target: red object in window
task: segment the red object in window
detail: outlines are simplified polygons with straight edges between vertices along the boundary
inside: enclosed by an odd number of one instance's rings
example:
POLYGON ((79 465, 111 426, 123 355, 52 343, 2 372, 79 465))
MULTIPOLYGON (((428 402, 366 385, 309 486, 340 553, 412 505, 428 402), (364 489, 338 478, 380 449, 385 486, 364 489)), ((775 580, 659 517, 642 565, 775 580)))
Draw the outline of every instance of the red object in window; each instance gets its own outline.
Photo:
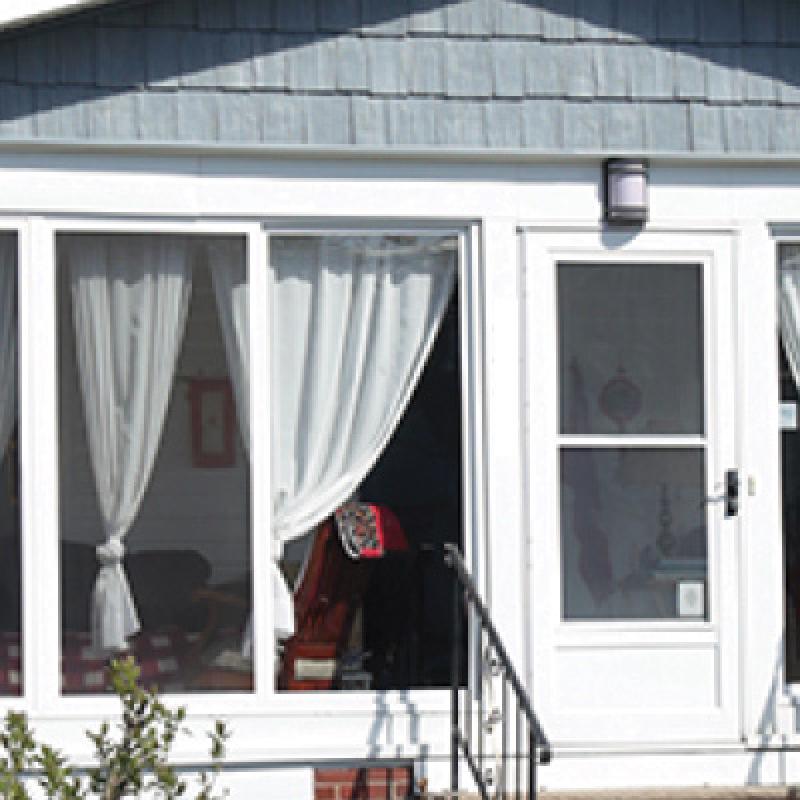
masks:
POLYGON ((385 506, 375 505, 373 507, 378 519, 378 525, 379 535, 382 541, 383 547, 385 551, 403 552, 409 549, 408 541, 399 520, 394 512, 385 506))
POLYGON ((203 468, 222 468, 231 467, 235 464, 234 431, 235 426, 233 396, 231 385, 228 379, 195 378, 190 380, 189 389, 189 399, 191 412, 192 460, 193 466, 203 468))
POLYGON ((389 551, 408 551, 408 543, 399 521, 395 514, 386 506, 354 501, 345 504, 334 512, 334 520, 345 553, 354 560, 382 558, 389 551))
MULTIPOLYGON (((375 555, 354 559, 345 554, 332 517, 319 524, 302 580, 294 593, 296 633, 286 641, 278 684, 281 689, 310 691, 332 689, 337 677, 336 664, 346 649, 354 617, 368 587, 375 555), (320 669, 320 674, 300 676, 300 662, 311 670, 316 664, 320 669), (323 675, 322 670, 332 665, 330 674, 323 675)), ((384 506, 371 505, 376 518, 378 537, 385 552, 408 550, 408 542, 399 521, 394 513, 384 506)))

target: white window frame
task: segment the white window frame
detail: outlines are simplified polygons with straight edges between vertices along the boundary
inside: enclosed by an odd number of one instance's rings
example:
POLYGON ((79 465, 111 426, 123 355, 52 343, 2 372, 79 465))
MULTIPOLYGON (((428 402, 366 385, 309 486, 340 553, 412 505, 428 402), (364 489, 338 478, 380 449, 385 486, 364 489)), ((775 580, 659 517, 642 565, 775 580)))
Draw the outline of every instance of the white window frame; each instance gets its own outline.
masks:
MULTIPOLYGON (((412 236, 455 236, 458 242, 457 258, 460 322, 461 429, 462 452, 461 463, 462 498, 462 530, 464 551, 468 564, 475 561, 476 543, 482 540, 477 528, 475 515, 467 512, 474 507, 475 487, 469 477, 476 473, 470 426, 471 410, 471 392, 466 389, 474 381, 468 352, 471 341, 471 330, 469 305, 470 293, 468 281, 473 277, 465 267, 469 261, 467 235, 464 229, 451 226, 426 226, 418 224, 411 226, 381 223, 342 221, 338 224, 287 225, 285 220, 271 224, 267 222, 264 227, 267 238, 267 250, 271 236, 355 236, 381 233, 412 236)), ((448 688, 412 688, 407 690, 324 691, 310 692, 292 691, 274 692, 273 707, 277 709, 317 711, 322 707, 332 712, 351 710, 367 711, 375 708, 375 696, 380 694, 382 707, 391 712, 408 707, 409 701, 422 710, 443 712, 449 710, 450 698, 448 688)))
MULTIPOLYGON (((23 619, 23 697, 0 698, 0 710, 24 709, 34 717, 89 722, 116 714, 117 699, 102 695, 62 695, 59 687, 60 614, 51 611, 60 607, 59 514, 58 294, 55 243, 58 233, 137 233, 194 235, 237 235, 246 237, 251 310, 269 307, 269 270, 253 268, 268 263, 270 235, 385 233, 458 236, 458 253, 461 356, 463 531, 466 558, 482 573, 485 542, 483 412, 482 272, 479 257, 480 225, 466 220, 404 220, 369 217, 253 217, 100 214, 84 215, 49 214, 0 217, 0 228, 17 232, 19 245, 20 420, 23 619)), ((253 693, 213 692, 168 694, 170 704, 186 706, 193 726, 210 717, 224 716, 245 742, 244 753, 267 717, 330 716, 334 731, 340 726, 335 717, 344 714, 366 721, 378 715, 417 712, 442 717, 450 710, 448 689, 416 689, 385 691, 277 692, 274 687, 273 642, 272 599, 268 581, 253 580, 254 629, 262 633, 256 638, 253 693)), ((269 354, 269 317, 262 313, 251 313, 251 407, 264 410, 251 418, 252 442, 269 442, 269 358, 254 358, 253 353, 269 354)), ((251 531, 269 530, 272 510, 268 492, 250 491, 251 531)), ((269 444, 252 448, 251 486, 270 486, 269 444)), ((251 535, 253 570, 259 563, 268 575, 270 537, 251 535)), ((395 751, 397 758, 414 745, 407 735, 395 751)), ((330 742, 319 746, 320 753, 332 753, 330 742)), ((187 751, 187 760, 200 756, 187 751)))

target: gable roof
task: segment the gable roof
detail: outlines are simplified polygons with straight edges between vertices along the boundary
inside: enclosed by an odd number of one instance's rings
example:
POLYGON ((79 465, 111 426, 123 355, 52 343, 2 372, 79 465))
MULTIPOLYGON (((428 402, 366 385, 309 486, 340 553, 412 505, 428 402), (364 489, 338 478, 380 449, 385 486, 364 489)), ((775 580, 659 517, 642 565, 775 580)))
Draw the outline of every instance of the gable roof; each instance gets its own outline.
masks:
POLYGON ((28 23, 87 7, 107 4, 114 0, 4 0, 0 8, 0 29, 22 26, 28 23))

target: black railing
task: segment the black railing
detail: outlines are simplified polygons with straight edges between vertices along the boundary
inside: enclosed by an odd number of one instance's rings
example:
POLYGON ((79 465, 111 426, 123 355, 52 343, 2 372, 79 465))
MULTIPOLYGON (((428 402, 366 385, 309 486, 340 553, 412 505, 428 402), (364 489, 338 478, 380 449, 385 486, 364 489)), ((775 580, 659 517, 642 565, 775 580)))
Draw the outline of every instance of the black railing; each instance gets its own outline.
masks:
POLYGON ((537 766, 549 763, 551 756, 550 745, 539 723, 528 694, 520 680, 487 610, 456 546, 447 543, 444 547, 444 561, 454 575, 451 711, 451 792, 458 793, 460 758, 464 759, 483 800, 512 798, 534 800, 537 789, 537 766), (475 661, 476 674, 462 679, 462 657, 471 652, 479 654, 475 661), (499 686, 499 697, 492 696, 491 709, 486 706, 486 672, 493 686, 499 686), (464 647, 463 633, 465 619, 475 638, 475 648, 464 647))

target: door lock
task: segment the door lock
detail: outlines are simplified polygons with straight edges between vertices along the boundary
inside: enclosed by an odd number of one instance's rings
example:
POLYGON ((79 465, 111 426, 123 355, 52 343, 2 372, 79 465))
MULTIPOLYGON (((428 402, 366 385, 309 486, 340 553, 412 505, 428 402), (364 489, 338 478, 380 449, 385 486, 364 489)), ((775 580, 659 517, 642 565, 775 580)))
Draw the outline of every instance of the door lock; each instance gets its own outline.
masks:
POLYGON ((730 469, 725 472, 725 493, 724 497, 725 507, 725 517, 730 518, 738 515, 739 510, 740 492, 740 478, 738 469, 730 469))

